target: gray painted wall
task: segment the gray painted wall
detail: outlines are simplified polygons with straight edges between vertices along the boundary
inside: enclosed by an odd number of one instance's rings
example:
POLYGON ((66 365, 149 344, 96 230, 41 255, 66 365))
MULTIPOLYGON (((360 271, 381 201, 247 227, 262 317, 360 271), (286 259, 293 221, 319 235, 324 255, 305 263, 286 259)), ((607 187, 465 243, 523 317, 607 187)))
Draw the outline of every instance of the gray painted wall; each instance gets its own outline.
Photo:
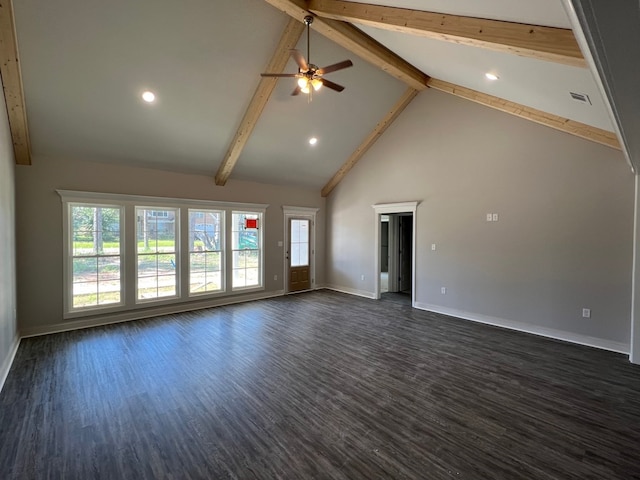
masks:
POLYGON ((430 89, 421 93, 327 199, 327 283, 334 287, 367 295, 374 292, 374 204, 417 200, 416 302, 424 307, 447 311, 477 319, 495 319, 498 323, 531 326, 530 330, 546 330, 601 340, 628 350, 630 335, 634 178, 621 152, 430 89), (486 223, 486 213, 499 213, 499 222, 486 223), (582 318, 582 307, 591 308, 591 319, 582 318), (439 293, 442 286, 447 286, 447 295, 439 293), (436 252, 429 249, 432 242, 437 244, 436 252))
POLYGON ((21 331, 38 331, 48 326, 63 323, 63 285, 62 204, 55 190, 60 189, 197 199, 270 204, 265 216, 265 293, 283 290, 284 249, 277 246, 278 241, 284 240, 284 226, 282 205, 313 207, 321 208, 317 215, 316 284, 324 284, 324 207, 325 201, 318 191, 244 182, 229 181, 225 187, 216 187, 211 176, 194 175, 100 163, 43 158, 36 158, 32 167, 17 169, 16 182, 18 224, 17 228, 18 248, 17 254, 19 327, 21 331), (278 281, 273 279, 277 273, 278 281))
POLYGON ((3 383, 5 374, 8 368, 12 353, 17 341, 16 312, 16 280, 15 257, 15 202, 14 177, 15 163, 11 138, 6 111, 4 96, 0 94, 0 252, 0 387, 3 383))

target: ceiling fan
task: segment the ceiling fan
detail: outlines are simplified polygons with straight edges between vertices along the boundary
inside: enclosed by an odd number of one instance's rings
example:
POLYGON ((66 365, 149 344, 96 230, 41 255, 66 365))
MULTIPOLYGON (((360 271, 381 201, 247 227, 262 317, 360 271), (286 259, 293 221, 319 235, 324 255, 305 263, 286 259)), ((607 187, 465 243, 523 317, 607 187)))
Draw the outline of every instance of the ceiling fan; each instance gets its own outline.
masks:
POLYGON ((310 56, 310 25, 313 21, 313 16, 305 16, 304 21, 307 28, 307 55, 306 59, 298 49, 291 49, 291 54, 299 69, 298 73, 262 73, 261 77, 284 77, 297 78, 297 85, 291 95, 296 95, 303 93, 308 94, 310 99, 313 91, 319 90, 323 85, 335 91, 340 92, 344 90, 343 86, 323 78, 323 75, 353 66, 352 60, 347 60, 321 68, 309 62, 310 56))

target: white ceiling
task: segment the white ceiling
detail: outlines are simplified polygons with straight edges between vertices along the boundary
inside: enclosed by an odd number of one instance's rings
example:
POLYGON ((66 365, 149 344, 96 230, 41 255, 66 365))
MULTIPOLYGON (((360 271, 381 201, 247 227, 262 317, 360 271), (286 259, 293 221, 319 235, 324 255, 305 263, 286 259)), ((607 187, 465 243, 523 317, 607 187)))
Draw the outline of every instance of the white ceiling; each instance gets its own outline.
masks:
MULTIPOLYGON (((341 94, 325 88, 314 94, 311 102, 303 95, 292 97, 291 93, 295 86, 293 79, 280 80, 234 170, 232 178, 261 179, 268 183, 280 183, 314 187, 322 187, 398 100, 407 88, 405 84, 360 59, 312 30, 311 35, 311 62, 321 67, 349 58, 355 63, 353 67, 327 75, 327 79, 347 87, 341 94), (309 145, 308 140, 313 135, 319 142, 314 146, 309 145)), ((306 38, 302 38, 297 48, 306 53, 306 38)), ((290 72, 297 71, 294 62, 290 61, 285 71, 290 72)))
MULTIPOLYGON (((33 157, 55 156, 131 164, 171 170, 215 174, 289 17, 260 0, 211 1, 128 0, 19 0, 14 5, 33 157), (139 99, 144 88, 154 90, 159 101, 150 106, 139 99)), ((351 58, 355 67, 331 74, 328 78, 347 87, 341 94, 323 88, 309 104, 304 96, 291 97, 294 80, 281 78, 232 174, 234 178, 321 188, 404 92, 405 85, 312 31, 311 36, 311 60, 321 66, 351 58), (315 147, 307 145, 311 135, 320 139, 315 147)), ((486 50, 360 26, 369 34, 428 75, 612 131, 612 127, 590 71, 486 50), (588 106, 570 99, 568 90, 589 94, 594 105, 588 106), (482 75, 491 69, 501 80, 490 84, 482 75)), ((487 0, 483 1, 407 0, 383 1, 367 0, 372 3, 563 27, 570 26, 560 0, 487 0)), ((304 35, 297 48, 307 51, 304 35)), ((296 72, 294 62, 289 62, 286 72, 296 72)))
POLYGON ((21 0, 14 5, 33 155, 57 155, 147 165, 171 169, 215 173, 258 82, 260 70, 272 54, 287 20, 285 16, 260 0, 236 0, 232 2, 148 0, 58 0, 21 0), (150 105, 141 102, 140 93, 147 88, 157 93, 157 103, 150 105))
MULTIPOLYGON (((511 54, 394 32, 357 24, 360 29, 430 76, 596 127, 613 131, 613 126, 606 107, 590 70, 586 68, 572 67, 556 63, 521 57, 511 54), (572 99, 569 92, 588 94, 591 104, 582 103, 572 99), (500 77, 498 81, 489 81, 483 75, 490 71, 500 77)), ((355 0, 359 2, 419 10, 564 28, 572 28, 561 0, 497 0, 461 0, 454 2, 447 0, 355 0)))
POLYGON ((590 70, 586 68, 575 67, 523 57, 497 51, 483 50, 474 47, 382 30, 363 25, 356 25, 363 31, 430 76, 547 112, 600 128, 612 131, 613 127, 606 108, 590 70), (569 92, 588 94, 591 104, 573 100, 569 92), (488 81, 484 75, 487 71, 499 75, 499 81, 488 81))

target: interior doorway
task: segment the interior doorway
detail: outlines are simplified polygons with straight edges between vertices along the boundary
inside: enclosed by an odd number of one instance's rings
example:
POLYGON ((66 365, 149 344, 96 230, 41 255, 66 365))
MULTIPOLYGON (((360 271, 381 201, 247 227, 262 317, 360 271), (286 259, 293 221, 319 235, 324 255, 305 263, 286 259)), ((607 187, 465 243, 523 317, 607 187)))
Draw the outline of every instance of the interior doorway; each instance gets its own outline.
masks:
POLYGON ((413 280, 412 276, 413 254, 413 214, 409 212, 380 215, 380 298, 386 300, 392 300, 397 303, 412 304, 412 288, 413 280))
POLYGON ((417 202, 403 202, 405 203, 374 205, 376 213, 376 252, 375 265, 376 271, 375 298, 388 300, 413 306, 415 301, 415 256, 416 214, 417 202))
POLYGON ((380 218, 381 235, 380 250, 380 290, 381 294, 385 293, 389 291, 388 276, 389 278, 389 215, 381 215, 380 218))
POLYGON ((411 294, 412 286, 413 242, 413 213, 402 213, 400 214, 395 214, 398 218, 398 240, 396 243, 396 250, 392 252, 397 260, 398 268, 398 281, 397 292, 411 294))

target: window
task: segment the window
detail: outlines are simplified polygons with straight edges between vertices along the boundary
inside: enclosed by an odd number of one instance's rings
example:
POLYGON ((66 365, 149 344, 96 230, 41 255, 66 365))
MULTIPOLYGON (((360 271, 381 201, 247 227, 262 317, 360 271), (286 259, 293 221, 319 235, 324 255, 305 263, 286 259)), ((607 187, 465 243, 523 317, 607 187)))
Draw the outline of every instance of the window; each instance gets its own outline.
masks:
POLYGON ((290 219, 290 267, 307 266, 309 265, 309 243, 310 239, 309 234, 309 228, 310 220, 304 219, 290 219))
POLYGON ((137 223, 136 227, 137 281, 137 299, 141 301, 163 297, 177 296, 177 258, 176 237, 177 209, 152 210, 144 207, 136 207, 137 223))
POLYGON ((122 298, 121 269, 121 208, 116 206, 80 204, 69 204, 71 252, 71 292, 70 310, 98 308, 107 305, 121 304, 122 298))
POLYGON ((232 219, 232 289, 262 286, 261 263, 261 253, 262 251, 260 229, 262 214, 254 212, 233 212, 232 219))
POLYGON ((223 288, 223 262, 222 241, 224 234, 223 212, 211 210, 195 210, 189 209, 189 294, 197 294, 211 292, 220 292, 223 288))
POLYGON ((262 239, 262 226, 267 205, 257 204, 221 202, 58 190, 63 206, 63 241, 66 246, 64 261, 64 318, 86 317, 98 314, 104 316, 117 311, 120 318, 136 316, 134 310, 168 306, 197 300, 198 306, 215 305, 214 297, 259 291, 264 288, 262 239))

